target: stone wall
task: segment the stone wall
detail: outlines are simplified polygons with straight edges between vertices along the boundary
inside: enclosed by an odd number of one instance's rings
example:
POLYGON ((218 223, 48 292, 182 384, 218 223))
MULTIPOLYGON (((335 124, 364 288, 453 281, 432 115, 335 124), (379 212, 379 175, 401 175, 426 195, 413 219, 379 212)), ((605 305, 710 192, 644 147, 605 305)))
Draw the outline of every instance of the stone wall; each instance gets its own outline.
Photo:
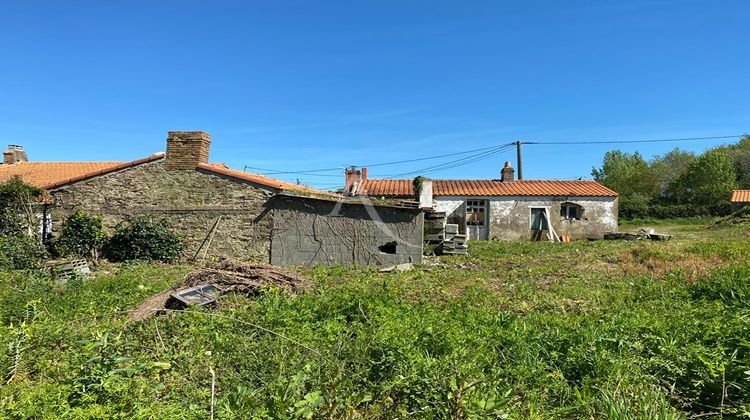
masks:
POLYGON ((253 184, 201 170, 166 170, 163 159, 70 185, 51 192, 55 202, 52 208, 53 231, 59 231, 61 224, 70 214, 79 209, 88 213, 102 216, 106 228, 113 229, 119 222, 128 220, 138 215, 145 215, 156 218, 166 218, 180 235, 185 239, 185 256, 192 256, 219 217, 222 217, 212 242, 209 255, 228 255, 236 258, 267 262, 269 257, 271 221, 269 199, 275 192, 253 184))
POLYGON ((279 195, 273 198, 273 220, 271 254, 271 263, 275 265, 293 265, 306 266, 313 265, 354 264, 364 266, 385 266, 408 262, 417 263, 422 262, 423 230, 423 213, 417 209, 398 208, 357 203, 341 203, 329 200, 295 196, 279 195))
MULTIPOLYGON (((530 228, 531 207, 548 207, 552 225, 558 235, 568 235, 573 239, 584 239, 590 236, 601 236, 606 232, 616 232, 618 228, 618 199, 613 197, 483 197, 489 201, 489 224, 488 238, 504 240, 530 240, 533 233, 530 228), (563 220, 560 216, 560 206, 564 203, 572 203, 583 207, 582 220, 563 220)), ((435 197, 435 210, 448 213, 449 220, 463 220, 465 209, 464 202, 468 199, 482 199, 482 197, 435 197)))

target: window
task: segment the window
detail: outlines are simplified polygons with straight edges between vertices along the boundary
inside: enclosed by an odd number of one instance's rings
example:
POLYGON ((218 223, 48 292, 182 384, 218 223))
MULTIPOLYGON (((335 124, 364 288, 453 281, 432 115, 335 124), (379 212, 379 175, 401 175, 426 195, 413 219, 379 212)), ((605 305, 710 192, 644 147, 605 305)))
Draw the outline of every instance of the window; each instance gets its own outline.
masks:
POLYGON ((546 215, 546 208, 530 208, 530 229, 535 230, 549 230, 548 222, 546 215))
POLYGON ((469 226, 484 226, 485 222, 486 202, 485 200, 466 200, 466 224, 469 226))
POLYGON ((583 210, 582 206, 572 203, 561 203, 560 214, 561 218, 567 220, 580 220, 583 210))

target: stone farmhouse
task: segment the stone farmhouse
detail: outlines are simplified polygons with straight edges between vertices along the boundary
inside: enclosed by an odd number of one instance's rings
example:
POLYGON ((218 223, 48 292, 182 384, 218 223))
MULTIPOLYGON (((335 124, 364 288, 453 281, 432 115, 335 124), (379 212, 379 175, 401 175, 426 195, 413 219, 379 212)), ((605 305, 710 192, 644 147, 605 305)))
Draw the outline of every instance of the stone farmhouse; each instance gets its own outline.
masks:
MULTIPOLYGON (((551 226, 557 236, 567 235, 573 240, 594 237, 601 238, 605 232, 618 232, 618 194, 596 182, 584 180, 563 181, 553 180, 515 180, 515 170, 507 161, 498 180, 423 180, 419 206, 448 214, 448 223, 458 224, 460 233, 465 233, 469 240, 497 239, 502 240, 529 240, 546 238, 551 226)), ((345 191, 354 196, 366 196, 390 199, 416 199, 412 181, 408 179, 368 179, 367 168, 347 170, 345 191)))
POLYGON ((192 256, 212 237, 206 255, 225 255, 237 258, 286 265, 335 264, 386 265, 421 261, 421 246, 423 217, 419 209, 364 204, 355 200, 344 200, 337 195, 259 175, 233 170, 220 163, 209 163, 211 135, 200 131, 174 131, 168 133, 166 152, 129 162, 30 162, 22 146, 9 146, 0 167, 0 183, 19 175, 26 182, 46 190, 50 195, 40 210, 40 229, 45 239, 53 237, 69 215, 78 210, 102 217, 105 227, 112 229, 119 223, 142 215, 167 220, 185 240, 186 256, 192 256))

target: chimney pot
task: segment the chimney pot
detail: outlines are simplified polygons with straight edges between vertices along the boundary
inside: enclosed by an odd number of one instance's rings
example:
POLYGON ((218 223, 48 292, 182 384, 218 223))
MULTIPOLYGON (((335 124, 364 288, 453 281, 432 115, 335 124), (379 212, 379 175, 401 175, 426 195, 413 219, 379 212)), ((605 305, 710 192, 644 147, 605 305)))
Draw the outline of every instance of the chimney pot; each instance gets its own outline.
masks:
POLYGON ((504 182, 513 182, 514 180, 514 175, 515 171, 510 162, 506 162, 503 169, 501 171, 501 181, 504 182))
POLYGON ((195 169, 199 164, 208 164, 211 139, 210 134, 203 131, 168 131, 166 158, 164 165, 166 169, 185 170, 195 169))
POLYGON ((367 179, 368 170, 367 167, 363 167, 361 170, 361 177, 362 181, 368 180, 367 179))

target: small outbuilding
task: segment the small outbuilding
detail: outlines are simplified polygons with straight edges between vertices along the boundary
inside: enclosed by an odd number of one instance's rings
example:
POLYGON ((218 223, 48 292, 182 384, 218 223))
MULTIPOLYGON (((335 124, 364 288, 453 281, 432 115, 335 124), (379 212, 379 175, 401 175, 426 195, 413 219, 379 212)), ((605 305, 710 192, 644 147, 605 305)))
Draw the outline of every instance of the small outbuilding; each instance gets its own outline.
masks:
POLYGON ((732 195, 730 201, 735 211, 747 206, 750 204, 750 190, 733 190, 732 195))

